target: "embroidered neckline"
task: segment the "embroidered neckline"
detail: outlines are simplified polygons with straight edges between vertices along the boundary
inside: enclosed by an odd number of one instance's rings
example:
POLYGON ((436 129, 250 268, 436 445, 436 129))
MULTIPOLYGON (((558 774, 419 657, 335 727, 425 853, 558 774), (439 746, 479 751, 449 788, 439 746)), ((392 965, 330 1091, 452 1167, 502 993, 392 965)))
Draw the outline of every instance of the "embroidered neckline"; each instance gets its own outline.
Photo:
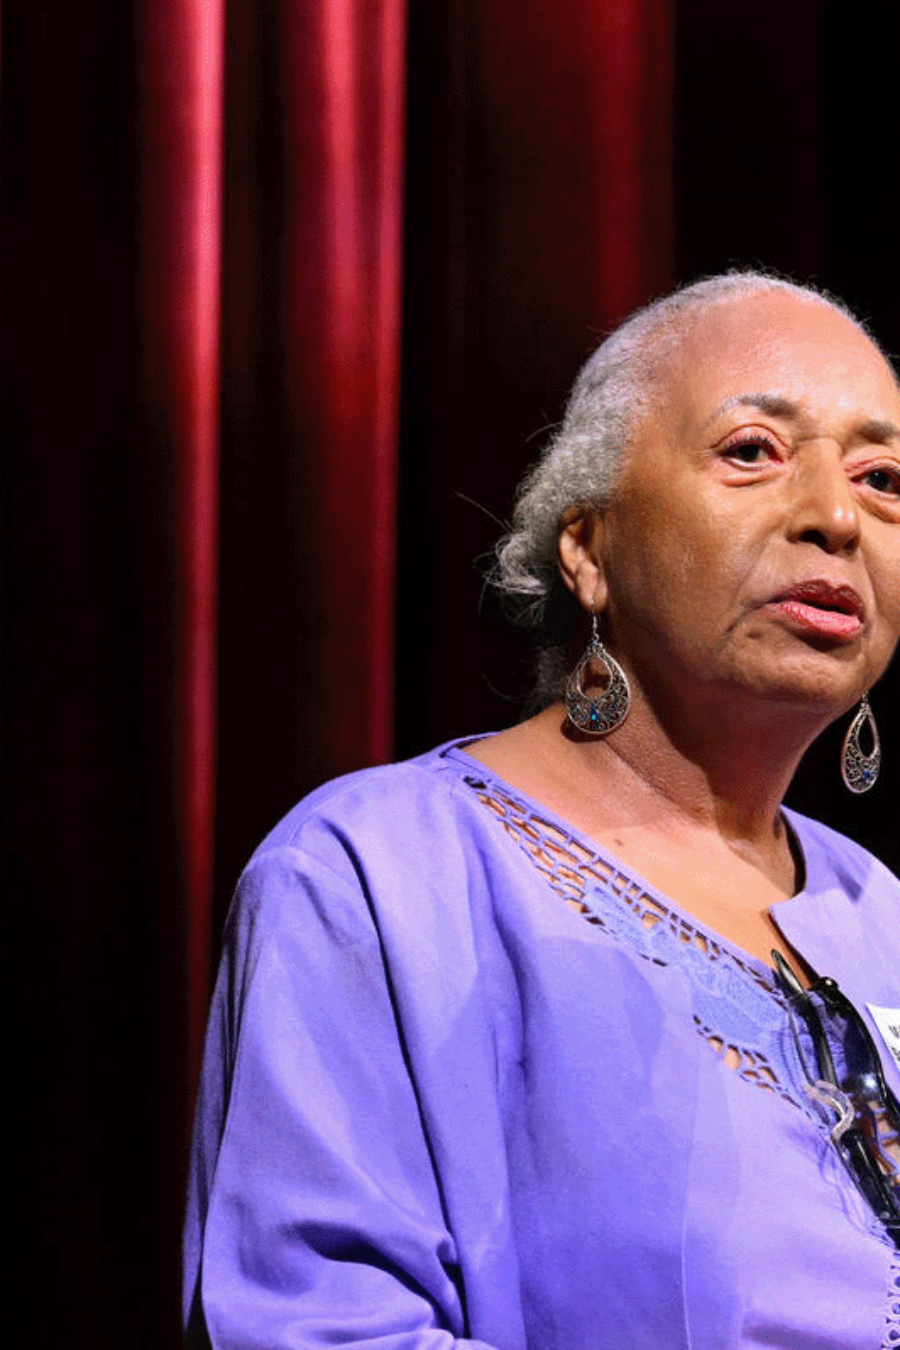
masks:
POLYGON ((680 966, 689 977, 694 998, 694 1020, 698 1032, 724 1065, 750 1083, 776 1094, 808 1113, 788 1066, 787 1022, 783 999, 767 966, 696 922, 669 899, 611 857, 605 856, 589 838, 505 782, 455 744, 447 752, 465 771, 462 780, 505 829, 552 891, 583 919, 656 964, 680 966))
MULTIPOLYGON (((767 965, 701 926, 675 904, 613 858, 603 855, 588 837, 508 784, 464 751, 464 743, 454 743, 445 752, 463 772, 462 779, 484 808, 492 813, 555 894, 588 923, 633 947, 642 957, 662 965, 677 964, 685 968, 693 991, 695 1029, 723 1065, 743 1080, 781 1098, 821 1125, 821 1121, 802 1089, 802 1078, 788 1034, 786 1006, 767 965)), ((900 1350, 900 1255, 873 1214, 870 1231, 890 1250, 884 1336, 879 1350, 900 1350)), ((803 859, 807 884, 809 880, 809 859, 803 859)))
POLYGON ((885 1332, 882 1344, 881 1350, 898 1350, 900 1346, 900 1252, 894 1250, 892 1254, 890 1272, 885 1332))

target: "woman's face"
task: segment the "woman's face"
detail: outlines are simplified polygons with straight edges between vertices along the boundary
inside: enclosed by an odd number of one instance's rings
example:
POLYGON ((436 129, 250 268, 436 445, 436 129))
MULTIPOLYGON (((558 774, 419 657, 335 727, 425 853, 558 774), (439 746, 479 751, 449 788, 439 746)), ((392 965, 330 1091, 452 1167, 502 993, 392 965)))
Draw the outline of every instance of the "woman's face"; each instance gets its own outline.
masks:
POLYGON ((693 322, 668 369, 658 411, 639 430, 619 495, 597 524, 593 551, 601 567, 601 593, 613 647, 646 690, 653 682, 678 696, 747 693, 789 704, 811 704, 834 715, 851 705, 884 672, 900 633, 900 394, 890 369, 870 342, 845 318, 823 305, 776 292, 724 303, 693 322))

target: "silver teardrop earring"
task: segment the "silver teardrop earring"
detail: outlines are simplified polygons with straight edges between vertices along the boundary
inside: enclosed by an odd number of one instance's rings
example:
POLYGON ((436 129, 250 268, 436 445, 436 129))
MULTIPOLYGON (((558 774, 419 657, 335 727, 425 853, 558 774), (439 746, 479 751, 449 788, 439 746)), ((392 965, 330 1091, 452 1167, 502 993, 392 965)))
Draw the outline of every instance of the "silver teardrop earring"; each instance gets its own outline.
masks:
POLYGON ((873 787, 878 777, 881 761, 881 748, 877 727, 868 700, 869 695, 865 694, 843 740, 841 755, 841 772, 846 787, 855 794, 865 793, 873 787), (873 747, 868 754, 861 748, 860 733, 867 722, 873 747))
POLYGON ((621 725, 630 710, 631 692, 624 671, 600 640, 596 613, 591 613, 591 635, 586 649, 567 682, 565 697, 565 705, 568 719, 575 729, 591 735, 605 735, 621 725), (599 662, 604 668, 607 679, 606 686, 599 695, 593 696, 583 693, 583 682, 591 662, 599 662))

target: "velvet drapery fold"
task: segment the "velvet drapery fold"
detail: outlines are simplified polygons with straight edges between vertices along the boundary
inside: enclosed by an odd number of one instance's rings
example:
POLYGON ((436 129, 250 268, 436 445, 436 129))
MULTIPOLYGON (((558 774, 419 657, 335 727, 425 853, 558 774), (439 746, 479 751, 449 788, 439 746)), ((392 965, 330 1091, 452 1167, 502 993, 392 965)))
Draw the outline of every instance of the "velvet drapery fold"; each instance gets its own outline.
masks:
POLYGON ((153 0, 76 15, 41 2, 3 14, 2 232, 4 481, 2 598, 4 831, 11 905, 5 916, 5 1012, 18 1033, 4 1058, 19 1169, 11 1194, 13 1343, 177 1346, 179 1238, 191 1100, 226 889, 250 843, 242 822, 219 903, 214 905, 218 765, 234 779, 235 814, 257 834, 311 781, 392 752, 396 433, 399 393, 405 10, 402 0, 331 0, 318 4, 153 0), (235 675, 219 677, 223 648, 235 675))
POLYGON ((199 1052, 198 1029, 207 1000, 214 844, 216 741, 216 628, 218 565, 218 492, 223 149, 224 10, 222 0, 156 0, 139 8, 138 56, 136 262, 137 367, 140 374, 139 427, 149 458, 157 447, 165 457, 170 493, 172 565, 177 582, 172 595, 171 821, 181 877, 184 924, 184 962, 189 1041, 186 1069, 188 1088, 195 1077, 199 1052))
POLYGON ((541 448, 579 366, 605 331, 637 305, 668 288, 672 277, 672 109, 674 66, 674 9, 667 2, 567 0, 562 13, 537 0, 460 3, 411 9, 401 459, 399 604, 398 746, 404 754, 454 734, 469 734, 515 716, 528 683, 520 653, 484 600, 484 571, 510 505, 514 485, 541 448))
MULTIPOLYGON (((258 455, 277 465, 287 508, 275 528, 283 555, 257 583, 271 592, 281 585, 281 568, 311 605, 287 641, 273 628, 260 640, 272 663, 290 667, 298 688, 281 718, 306 696, 316 711, 302 730, 284 726, 274 752, 301 762, 311 752, 321 776, 388 757, 392 744, 393 586, 403 175, 404 9, 399 0, 336 0, 312 8, 286 3, 265 18, 274 86, 245 82, 265 69, 236 60, 239 37, 260 25, 260 7, 213 0, 155 0, 141 9, 137 34, 136 261, 137 422, 149 457, 157 450, 165 457, 171 513, 172 613, 172 808, 182 884, 189 1038, 188 1081, 193 1082, 206 1008, 213 923, 214 844, 218 723, 217 618, 221 602, 228 636, 232 633, 228 591, 219 587, 219 475, 230 488, 235 462, 252 476, 258 455), (275 95, 278 99, 277 153, 236 167, 230 158, 275 95), (262 374, 248 420, 230 415, 262 374), (344 688, 349 645, 358 672, 352 693, 344 688), (269 283, 265 297, 252 289, 257 277, 269 283), (223 389, 223 347, 230 379, 223 389), (308 655, 297 664, 297 642, 308 655)), ((264 551, 273 506, 261 503, 269 519, 253 519, 254 549, 264 551)), ((253 702, 265 702, 271 686, 254 658, 253 702)), ((241 616, 240 652, 255 635, 253 613, 241 616)), ((231 557, 244 550, 227 534, 231 557)))

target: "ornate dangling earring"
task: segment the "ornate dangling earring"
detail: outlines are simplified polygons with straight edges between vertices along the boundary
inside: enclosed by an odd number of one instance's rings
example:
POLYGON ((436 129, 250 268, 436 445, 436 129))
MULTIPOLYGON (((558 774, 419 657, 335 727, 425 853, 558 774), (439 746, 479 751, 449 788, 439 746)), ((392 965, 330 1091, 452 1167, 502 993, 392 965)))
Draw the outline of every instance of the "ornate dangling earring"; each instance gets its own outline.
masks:
POLYGON ((604 646, 599 637, 597 615, 591 612, 591 634, 587 649, 570 676, 566 686, 565 705, 569 721, 577 730, 593 735, 606 735, 620 725, 626 718, 630 709, 631 693, 624 671, 604 646), (598 661, 605 669, 607 684, 601 693, 595 697, 584 693, 582 685, 586 673, 592 661, 598 661))
POLYGON ((841 770, 844 783, 850 791, 856 794, 865 793, 873 787, 878 777, 881 761, 881 749, 877 727, 868 700, 869 695, 865 694, 844 738, 841 754, 841 770), (869 753, 864 752, 860 740, 860 731, 867 722, 873 746, 869 753))

